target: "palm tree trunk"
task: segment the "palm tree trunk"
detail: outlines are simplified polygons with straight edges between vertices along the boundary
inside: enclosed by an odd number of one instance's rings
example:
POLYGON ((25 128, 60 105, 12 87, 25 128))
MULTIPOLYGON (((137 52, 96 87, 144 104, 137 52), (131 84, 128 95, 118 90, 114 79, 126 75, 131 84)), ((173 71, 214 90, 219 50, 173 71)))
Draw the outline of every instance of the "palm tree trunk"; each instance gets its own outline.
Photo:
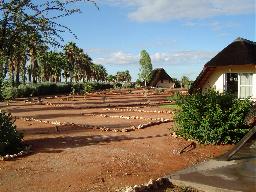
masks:
POLYGON ((20 63, 18 62, 16 67, 15 76, 15 81, 16 85, 19 85, 20 83, 20 63))

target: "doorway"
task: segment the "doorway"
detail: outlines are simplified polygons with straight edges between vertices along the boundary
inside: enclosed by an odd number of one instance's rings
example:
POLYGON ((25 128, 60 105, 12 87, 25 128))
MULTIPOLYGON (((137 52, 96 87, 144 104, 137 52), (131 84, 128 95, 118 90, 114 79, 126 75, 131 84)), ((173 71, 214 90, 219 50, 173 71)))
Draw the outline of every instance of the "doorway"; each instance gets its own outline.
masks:
POLYGON ((226 91, 231 94, 233 94, 237 96, 238 96, 238 73, 226 73, 226 77, 225 81, 226 85, 226 91))

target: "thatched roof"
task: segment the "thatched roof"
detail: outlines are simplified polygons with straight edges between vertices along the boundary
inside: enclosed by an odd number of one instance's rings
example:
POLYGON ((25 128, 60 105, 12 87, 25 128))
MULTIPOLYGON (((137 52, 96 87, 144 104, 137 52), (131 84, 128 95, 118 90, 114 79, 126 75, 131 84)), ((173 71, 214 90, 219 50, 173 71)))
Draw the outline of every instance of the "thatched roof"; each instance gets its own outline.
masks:
POLYGON ((163 68, 157 68, 153 70, 151 74, 151 80, 149 81, 149 85, 155 87, 159 81, 164 80, 171 80, 169 81, 173 82, 172 78, 169 76, 163 68))
POLYGON ((203 69, 194 82, 190 90, 191 91, 192 91, 199 88, 203 85, 205 81, 214 70, 215 68, 224 66, 245 65, 256 65, 256 42, 250 41, 242 38, 238 38, 230 44, 220 52, 208 62, 205 64, 203 69))

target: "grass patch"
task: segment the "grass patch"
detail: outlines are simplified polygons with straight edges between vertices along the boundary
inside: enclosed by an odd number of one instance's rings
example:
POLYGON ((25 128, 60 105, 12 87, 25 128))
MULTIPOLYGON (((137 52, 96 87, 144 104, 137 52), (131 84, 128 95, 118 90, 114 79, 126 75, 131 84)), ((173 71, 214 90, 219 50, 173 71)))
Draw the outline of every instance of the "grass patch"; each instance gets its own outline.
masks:
POLYGON ((163 104, 159 106, 162 108, 167 108, 172 109, 179 110, 180 108, 178 105, 174 104, 163 104))

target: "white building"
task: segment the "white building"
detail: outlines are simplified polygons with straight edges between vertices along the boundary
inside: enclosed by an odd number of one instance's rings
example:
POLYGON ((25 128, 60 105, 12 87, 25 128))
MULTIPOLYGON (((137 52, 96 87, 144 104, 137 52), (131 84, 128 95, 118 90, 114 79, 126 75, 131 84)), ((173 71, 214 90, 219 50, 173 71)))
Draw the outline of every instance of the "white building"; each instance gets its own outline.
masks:
POLYGON ((245 98, 249 97, 256 101, 256 43, 242 38, 239 38, 230 44, 209 61, 209 62, 205 64, 203 69, 195 81, 191 89, 192 92, 199 89, 203 92, 210 88, 213 88, 220 92, 229 92, 235 94, 239 98, 245 98))
POLYGON ((174 88, 175 84, 173 81, 173 80, 166 72, 163 68, 157 68, 153 70, 151 74, 151 80, 149 81, 149 85, 153 87, 166 88, 174 88))

